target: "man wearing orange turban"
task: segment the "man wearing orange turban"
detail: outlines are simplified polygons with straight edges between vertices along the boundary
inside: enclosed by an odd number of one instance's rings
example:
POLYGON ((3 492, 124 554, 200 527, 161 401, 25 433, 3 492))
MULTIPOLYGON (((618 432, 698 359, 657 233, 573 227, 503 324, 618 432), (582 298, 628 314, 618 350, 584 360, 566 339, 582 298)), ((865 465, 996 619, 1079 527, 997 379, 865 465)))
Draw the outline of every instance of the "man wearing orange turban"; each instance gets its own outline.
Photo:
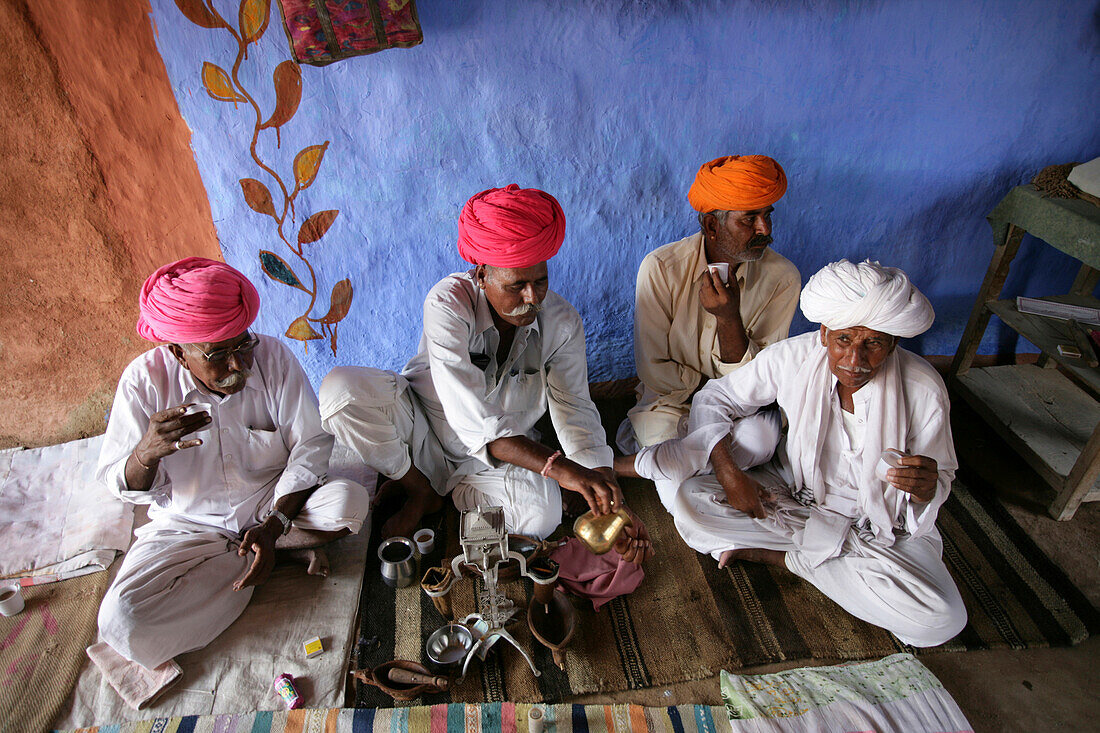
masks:
MULTIPOLYGON (((692 396, 707 380, 720 377, 749 362, 760 349, 786 337, 798 301, 800 277, 793 263, 771 249, 771 218, 774 206, 786 192, 787 181, 783 168, 769 156, 724 156, 701 166, 688 193, 688 202, 698 213, 700 232, 657 249, 644 257, 637 279, 635 318, 635 360, 639 380, 637 403, 619 429, 618 444, 627 454, 677 436, 679 421, 687 415, 692 396)), ((759 424, 742 420, 744 431, 760 431, 745 435, 745 445, 775 445, 779 422, 766 415, 759 424)))
MULTIPOLYGON (((448 494, 459 510, 502 505, 507 531, 544 539, 562 522, 562 488, 584 499, 587 506, 601 515, 623 504, 612 466, 612 456, 598 412, 589 395, 584 335, 580 315, 564 298, 549 289, 548 261, 559 250, 565 235, 565 217, 555 197, 536 189, 522 189, 515 185, 479 192, 464 205, 458 221, 458 252, 474 269, 448 276, 434 286, 425 300, 423 332, 419 351, 400 374, 362 367, 335 368, 324 380, 319 393, 323 425, 378 472, 390 478, 379 496, 396 495, 403 504, 382 528, 385 536, 411 536, 425 513, 438 510, 448 494), (534 424, 549 410, 561 447, 559 452, 537 441, 534 424)), ((624 559, 639 563, 652 552, 644 526, 636 519, 628 540, 618 548, 624 559)))
POLYGON ((276 548, 310 560, 310 574, 325 574, 327 562, 315 547, 359 530, 369 511, 367 490, 355 482, 327 477, 334 439, 321 428, 316 396, 298 360, 280 340, 249 331, 261 304, 256 289, 242 273, 224 263, 194 256, 161 267, 146 280, 139 298, 138 333, 146 340, 163 343, 134 359, 120 379, 100 455, 97 478, 112 493, 125 502, 148 505, 150 522, 140 529, 99 609, 100 640, 87 653, 127 703, 138 708, 182 675, 173 657, 208 645, 244 611, 255 587, 265 581, 274 564, 276 548))

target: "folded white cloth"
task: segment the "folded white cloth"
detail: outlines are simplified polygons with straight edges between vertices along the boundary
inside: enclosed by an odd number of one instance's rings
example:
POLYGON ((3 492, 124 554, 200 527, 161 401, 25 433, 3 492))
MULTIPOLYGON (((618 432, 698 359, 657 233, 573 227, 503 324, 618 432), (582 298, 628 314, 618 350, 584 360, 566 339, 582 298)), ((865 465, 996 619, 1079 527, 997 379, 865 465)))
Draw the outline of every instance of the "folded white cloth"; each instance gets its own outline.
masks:
POLYGON ((182 676, 182 670, 174 660, 169 660, 152 670, 124 658, 109 645, 104 642, 98 642, 87 648, 86 653, 99 669, 107 681, 130 707, 139 710, 149 705, 182 676))

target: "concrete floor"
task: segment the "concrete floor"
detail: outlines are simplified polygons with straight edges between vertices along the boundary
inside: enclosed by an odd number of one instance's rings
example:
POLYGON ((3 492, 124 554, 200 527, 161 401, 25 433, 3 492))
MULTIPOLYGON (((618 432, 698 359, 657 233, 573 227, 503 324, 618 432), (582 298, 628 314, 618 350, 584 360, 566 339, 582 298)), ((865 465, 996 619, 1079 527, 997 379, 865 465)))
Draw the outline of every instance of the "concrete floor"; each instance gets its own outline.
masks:
MULTIPOLYGON (((943 682, 977 732, 1040 731, 1075 731, 1100 730, 1100 638, 1093 637, 1074 647, 1046 649, 980 651, 921 655, 920 659, 943 682)), ((954 438, 961 464, 998 488, 998 497, 1041 549, 1074 580, 1094 605, 1100 607, 1100 502, 1082 505, 1072 520, 1058 523, 1049 517, 1036 497, 1044 482, 964 404, 955 404, 952 417, 954 438)), ((720 704, 716 680, 710 679, 632 693, 582 696, 572 702, 587 703, 632 702, 639 704, 660 705, 693 703, 720 704)), ((804 665, 778 664, 742 670, 746 673, 767 673, 804 665)))

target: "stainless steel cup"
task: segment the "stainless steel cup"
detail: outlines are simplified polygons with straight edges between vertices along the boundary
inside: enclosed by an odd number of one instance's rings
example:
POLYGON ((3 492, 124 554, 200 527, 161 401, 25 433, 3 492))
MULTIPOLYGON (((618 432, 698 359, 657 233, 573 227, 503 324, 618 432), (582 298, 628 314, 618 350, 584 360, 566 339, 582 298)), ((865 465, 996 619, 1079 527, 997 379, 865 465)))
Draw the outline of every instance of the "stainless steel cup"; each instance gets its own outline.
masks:
POLYGON ((404 537, 391 537, 383 541, 378 548, 378 555, 381 565, 381 574, 385 583, 393 587, 401 588, 409 586, 416 580, 416 548, 412 540, 404 537))

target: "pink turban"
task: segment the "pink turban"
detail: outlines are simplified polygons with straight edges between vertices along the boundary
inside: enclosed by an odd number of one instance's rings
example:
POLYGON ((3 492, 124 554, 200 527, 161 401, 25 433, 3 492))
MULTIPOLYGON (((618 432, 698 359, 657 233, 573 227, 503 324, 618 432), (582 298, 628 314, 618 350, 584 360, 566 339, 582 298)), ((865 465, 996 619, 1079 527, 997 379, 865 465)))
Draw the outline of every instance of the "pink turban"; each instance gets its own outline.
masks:
POLYGON ((726 156, 706 163, 700 168, 688 194, 689 204, 698 212, 723 211, 753 211, 773 204, 785 194, 787 187, 787 179, 781 166, 770 157, 762 155, 726 156))
POLYGON ((260 302, 256 289, 243 274, 226 264, 205 258, 190 257, 160 268, 145 281, 139 299, 140 314, 136 330, 142 338, 152 341, 178 343, 212 343, 236 337, 245 331, 255 320, 260 302))
POLYGON ((520 189, 515 183, 503 188, 489 189, 473 196, 464 206, 458 221, 458 250, 462 258, 473 264, 484 264, 507 268, 525 268, 547 261, 557 253, 564 239, 565 225, 564 213, 554 196, 537 189, 520 189))

